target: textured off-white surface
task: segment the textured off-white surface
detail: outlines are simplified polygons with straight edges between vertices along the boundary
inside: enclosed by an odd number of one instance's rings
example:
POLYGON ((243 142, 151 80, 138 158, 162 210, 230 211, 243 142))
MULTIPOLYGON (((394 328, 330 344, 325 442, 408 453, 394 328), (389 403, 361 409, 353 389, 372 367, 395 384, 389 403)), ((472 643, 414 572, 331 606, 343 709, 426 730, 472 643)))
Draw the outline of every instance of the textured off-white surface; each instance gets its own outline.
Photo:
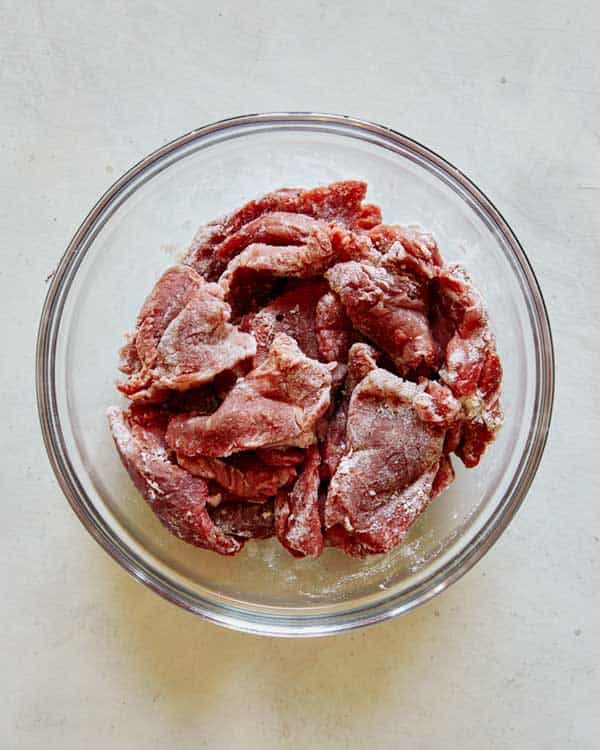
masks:
POLYGON ((354 2, 91 2, 2 0, 0 50, 0 253, 3 411, 0 432, 3 538, 0 554, 0 593, 2 604, 0 742, 2 748, 252 748, 597 748, 600 743, 600 562, 599 403, 598 391, 600 296, 600 5, 586 1, 354 2), (119 174, 152 149, 194 127, 233 114, 281 109, 346 112, 385 123, 417 138, 451 159, 483 188, 509 220, 533 262, 548 303, 557 347, 558 389, 553 427, 542 467, 521 512, 493 551, 453 589, 400 620, 332 639, 299 642, 260 639, 221 630, 175 608, 135 583, 95 545, 67 506, 50 471, 41 442, 34 402, 34 339, 48 275, 88 208, 119 174))

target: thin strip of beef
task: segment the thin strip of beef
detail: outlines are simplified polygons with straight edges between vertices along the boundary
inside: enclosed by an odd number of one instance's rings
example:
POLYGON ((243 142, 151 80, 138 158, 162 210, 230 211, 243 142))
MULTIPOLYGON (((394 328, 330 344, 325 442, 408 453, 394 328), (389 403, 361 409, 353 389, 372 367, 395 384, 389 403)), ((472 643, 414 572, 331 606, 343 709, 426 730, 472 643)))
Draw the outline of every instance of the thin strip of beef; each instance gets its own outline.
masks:
POLYGON ((215 248, 214 253, 215 259, 223 264, 223 268, 236 256, 249 245, 258 243, 273 246, 288 246, 305 244, 307 237, 315 227, 323 226, 322 222, 303 214, 280 212, 272 212, 264 215, 255 220, 250 222, 215 248))
MULTIPOLYGON (((240 331, 230 323, 231 307, 222 299, 222 291, 218 285, 205 283, 191 268, 187 270, 197 277, 196 287, 185 305, 160 333, 160 338, 153 348, 151 364, 145 364, 143 380, 134 374, 128 382, 119 385, 119 389, 131 399, 147 400, 149 394, 159 392, 168 395, 169 390, 186 390, 208 383, 221 373, 235 369, 239 364, 254 356, 257 346, 253 337, 240 331)), ((148 318, 144 318, 139 327, 141 333, 148 318)))
POLYGON ((315 326, 319 358, 326 361, 346 362, 353 337, 352 324, 346 313, 345 309, 338 296, 331 291, 327 291, 320 299, 316 307, 315 326))
POLYGON ((496 349, 495 338, 490 328, 487 314, 481 297, 474 287, 465 271, 457 264, 441 271, 434 285, 433 298, 434 330, 444 354, 444 363, 440 371, 440 378, 463 403, 464 419, 455 451, 467 467, 476 466, 489 443, 494 439, 502 421, 499 399, 502 377, 502 369, 496 349))
POLYGON ((341 459, 346 451, 346 431, 348 411, 351 395, 357 384, 372 370, 376 369, 379 352, 369 345, 362 343, 355 343, 350 350, 348 360, 348 373, 342 390, 338 397, 338 402, 328 423, 326 436, 322 448, 322 456, 321 475, 322 479, 330 479, 334 474, 341 459))
POLYGON ((165 431, 164 414, 158 413, 155 420, 145 411, 143 419, 136 421, 131 412, 112 407, 107 414, 111 431, 122 462, 134 483, 164 526, 172 533, 185 542, 226 555, 232 555, 240 551, 243 545, 239 540, 229 536, 213 524, 206 508, 208 490, 206 482, 170 462, 164 436, 165 431))
POLYGON ((284 334, 278 334, 275 338, 267 359, 245 377, 238 381, 215 413, 209 416, 176 416, 170 421, 166 439, 178 455, 193 456, 225 457, 243 451, 269 447, 305 447, 316 441, 315 431, 317 422, 327 409, 330 403, 331 373, 336 363, 323 364, 306 357, 292 338, 284 334))
POLYGON ((180 313, 203 282, 200 276, 190 267, 183 265, 177 265, 168 269, 160 278, 143 304, 137 319, 135 328, 124 347, 120 351, 120 370, 129 377, 128 381, 117 386, 125 395, 138 394, 145 390, 148 400, 160 400, 163 394, 161 389, 151 389, 152 369, 158 357, 157 347, 164 332, 173 319, 180 313))
POLYGON ((260 505, 252 505, 246 502, 233 502, 220 505, 216 508, 209 508, 208 512, 215 526, 225 534, 242 539, 265 539, 271 537, 275 534, 274 523, 274 513, 273 500, 269 500, 260 505))
POLYGON ((194 457, 178 456, 178 464, 192 474, 214 482, 224 489, 240 498, 264 499, 269 496, 274 496, 279 488, 287 484, 296 477, 296 471, 293 466, 269 467, 252 454, 238 454, 226 459, 219 459, 202 456, 194 457))
POLYGON ((461 406, 456 402, 450 413, 447 408, 452 395, 433 388, 430 395, 441 404, 432 410, 416 408, 415 401, 427 388, 427 383, 416 384, 402 379, 382 369, 374 369, 355 387, 350 401, 346 433, 346 452, 330 482, 325 509, 325 524, 331 540, 350 554, 361 556, 366 554, 387 552, 399 543, 410 526, 430 502, 432 488, 442 460, 446 426, 451 420, 451 412, 457 417, 461 406), (439 421, 442 414, 446 415, 446 421, 439 421))
POLYGON ((278 540, 294 557, 317 557, 323 552, 323 539, 318 498, 320 479, 319 469, 321 460, 318 445, 314 444, 307 449, 305 462, 300 475, 291 490, 280 490, 277 494, 275 502, 275 527, 278 540))
POLYGON ((431 498, 432 500, 446 490, 451 485, 455 478, 455 472, 450 458, 448 455, 444 455, 440 460, 439 466, 432 485, 431 494, 431 498))
POLYGON ((438 349, 431 332, 428 318, 430 278, 436 273, 434 266, 427 267, 407 252, 399 241, 382 257, 379 265, 354 261, 338 264, 329 269, 325 275, 332 288, 339 296, 354 326, 389 355, 399 372, 404 374, 414 369, 435 364, 439 356, 438 349), (429 273, 423 273, 424 267, 429 273))
POLYGON ((257 343, 257 352, 253 362, 255 367, 266 359, 274 338, 279 333, 284 333, 295 339, 303 353, 314 359, 319 359, 319 345, 316 324, 316 310, 317 304, 328 287, 323 279, 309 279, 290 284, 286 291, 257 313, 246 315, 240 324, 240 328, 254 336, 257 343))
POLYGON ((257 347, 253 338, 229 323, 231 312, 230 306, 222 299, 222 292, 218 285, 205 283, 190 300, 182 312, 173 320, 164 333, 158 346, 158 360, 154 370, 160 382, 170 388, 184 390, 214 380, 217 375, 233 370, 242 362, 254 356, 257 347))
POLYGON ((259 243, 249 245, 241 253, 231 260, 219 281, 227 299, 238 314, 252 306, 255 299, 260 299, 265 293, 261 290, 271 288, 275 279, 290 278, 308 278, 322 275, 335 261, 335 254, 330 240, 328 226, 322 222, 318 222, 308 219, 314 225, 302 245, 276 246, 259 243))
POLYGON ((357 181, 343 181, 309 190, 285 188, 248 202, 244 206, 225 217, 201 227, 193 241, 184 261, 193 267, 207 279, 213 281, 217 279, 223 271, 225 263, 221 256, 228 253, 220 247, 231 237, 238 232, 246 225, 267 214, 278 212, 301 214, 314 218, 341 223, 349 227, 371 222, 377 217, 374 209, 361 206, 367 188, 366 183, 357 181))

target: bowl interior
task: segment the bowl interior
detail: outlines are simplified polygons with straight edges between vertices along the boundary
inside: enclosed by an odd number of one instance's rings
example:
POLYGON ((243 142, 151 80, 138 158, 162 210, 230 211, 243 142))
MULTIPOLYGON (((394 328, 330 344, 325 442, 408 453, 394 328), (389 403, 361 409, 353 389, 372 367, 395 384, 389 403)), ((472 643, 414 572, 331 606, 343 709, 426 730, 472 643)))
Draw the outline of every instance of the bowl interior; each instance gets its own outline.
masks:
POLYGON ((140 577, 168 581, 195 602, 229 613, 234 625, 261 615, 301 622, 317 615, 344 615, 398 600, 440 571, 474 541, 509 495, 523 455, 532 437, 539 377, 536 353, 539 345, 532 327, 530 291, 502 232, 451 175, 405 145, 392 144, 349 125, 313 122, 232 128, 192 139, 156 160, 122 186, 80 239, 78 253, 63 283, 62 314, 58 323, 53 374, 60 439, 86 510, 106 534, 144 563, 140 577), (239 556, 229 559, 183 544, 164 530, 134 488, 120 462, 107 427, 105 412, 109 405, 124 403, 113 386, 117 375, 117 351, 155 280, 188 244, 197 227, 260 194, 284 186, 309 186, 346 178, 364 179, 369 185, 368 199, 381 205, 386 222, 417 223, 433 233, 446 260, 463 262, 486 300, 504 367, 503 403, 505 426, 477 469, 465 471, 456 458, 457 479, 451 489, 435 500, 396 551, 359 562, 331 549, 318 560, 294 560, 274 541, 250 542, 239 556))

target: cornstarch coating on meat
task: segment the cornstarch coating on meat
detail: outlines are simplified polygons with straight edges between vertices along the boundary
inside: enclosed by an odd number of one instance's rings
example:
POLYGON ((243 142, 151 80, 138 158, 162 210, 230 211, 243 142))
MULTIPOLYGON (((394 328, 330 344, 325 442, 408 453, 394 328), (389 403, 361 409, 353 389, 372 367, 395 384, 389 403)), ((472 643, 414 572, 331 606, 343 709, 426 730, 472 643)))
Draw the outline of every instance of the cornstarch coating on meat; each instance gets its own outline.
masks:
POLYGON ((367 553, 385 552, 394 547, 431 499, 431 490, 442 459, 446 426, 459 417, 460 405, 443 385, 432 390, 430 409, 418 409, 417 402, 429 384, 414 384, 378 367, 365 376, 352 392, 346 427, 346 449, 331 480, 325 506, 325 525, 331 538, 349 553, 361 556, 367 553))
MULTIPOLYGON (((223 290, 225 297, 238 311, 256 303, 257 290, 267 284, 268 289, 276 278, 308 278, 323 274, 336 258, 329 233, 329 225, 325 222, 303 217, 304 232, 299 244, 276 245, 254 242, 246 246, 244 250, 230 261, 218 282, 223 290)), ((300 217, 296 216, 294 220, 297 224, 300 217)))
POLYGON ((131 413, 112 407, 108 413, 109 423, 117 449, 124 465, 138 489, 162 523, 177 537, 196 546, 210 549, 225 555, 230 555, 240 551, 243 543, 233 536, 229 536, 213 523, 207 511, 208 487, 202 479, 196 478, 170 461, 164 439, 164 422, 159 417, 153 422, 147 419, 144 424, 136 422, 131 413))
POLYGON ((326 546, 356 557, 386 553, 402 542, 414 522, 455 479, 452 453, 468 468, 476 467, 503 422, 500 404, 502 369, 483 299, 461 265, 446 265, 433 237, 417 225, 385 224, 378 206, 364 202, 368 185, 350 179, 311 189, 284 188, 255 199, 198 231, 182 263, 165 270, 146 299, 120 353, 120 370, 126 378, 116 385, 130 407, 108 409, 108 421, 118 453, 133 482, 163 525, 181 541, 224 555, 237 554, 245 544, 274 537, 294 558, 319 557, 326 546))
POLYGON ((413 254, 413 246, 409 252, 400 241, 392 244, 387 252, 379 257, 377 263, 352 261, 335 265, 324 274, 332 288, 339 296, 354 327, 370 339, 389 355, 399 372, 405 373, 422 365, 432 366, 436 363, 437 350, 428 318, 430 281, 436 275, 437 264, 425 261, 413 254))
POLYGON ((223 299, 223 293, 219 285, 207 283, 192 270, 183 266, 176 266, 165 273, 142 308, 135 332, 130 338, 122 355, 126 362, 124 369, 130 376, 129 380, 119 386, 120 390, 132 399, 161 400, 172 390, 185 390, 214 380, 217 375, 232 369, 255 354, 256 343, 253 337, 240 331, 229 323, 231 309, 223 299), (134 345, 141 366, 136 370, 132 367, 134 345))

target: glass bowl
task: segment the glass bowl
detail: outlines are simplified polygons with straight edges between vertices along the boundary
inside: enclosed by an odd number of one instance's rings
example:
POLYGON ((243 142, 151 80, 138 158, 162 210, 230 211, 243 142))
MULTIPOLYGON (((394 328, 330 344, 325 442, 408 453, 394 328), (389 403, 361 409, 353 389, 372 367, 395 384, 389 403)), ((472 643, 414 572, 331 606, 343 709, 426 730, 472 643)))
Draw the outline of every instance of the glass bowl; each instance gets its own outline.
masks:
POLYGON ((170 601, 221 625, 260 634, 304 637, 338 632, 397 616, 436 595, 466 572, 498 539, 524 499, 542 455, 551 416, 554 375, 551 335, 544 303, 531 266, 510 227, 487 198, 459 170, 417 142, 379 125, 342 116, 284 113, 237 117, 198 129, 155 151, 119 179, 95 205, 66 249, 49 290, 41 318, 37 354, 37 391, 42 430, 51 463, 66 497, 85 527, 113 558, 139 580, 170 601), (391 553, 360 561, 329 548, 318 560, 295 560, 273 540, 249 543, 238 557, 226 558, 187 545, 169 534, 153 515, 123 469, 106 425, 106 407, 122 402, 116 391, 117 351, 142 302, 160 274, 188 244, 198 226, 244 203, 247 199, 286 185, 306 187, 352 177, 369 182, 368 200, 379 203, 388 222, 417 223, 433 233, 447 262, 463 262, 486 299, 504 368, 502 401, 506 424, 477 469, 465 471, 456 460, 457 480, 415 524, 404 543, 391 553))

